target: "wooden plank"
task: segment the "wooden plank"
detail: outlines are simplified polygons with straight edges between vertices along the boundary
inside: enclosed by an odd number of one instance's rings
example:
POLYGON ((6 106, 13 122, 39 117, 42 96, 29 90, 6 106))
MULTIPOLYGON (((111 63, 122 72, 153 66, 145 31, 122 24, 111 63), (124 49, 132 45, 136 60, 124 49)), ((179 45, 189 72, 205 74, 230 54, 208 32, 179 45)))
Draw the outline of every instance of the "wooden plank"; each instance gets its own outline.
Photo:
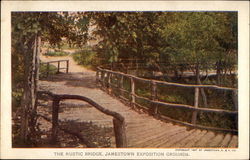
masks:
POLYGON ((172 124, 165 128, 166 127, 162 127, 156 130, 155 129, 153 133, 152 131, 150 136, 146 135, 136 136, 130 138, 129 141, 130 142, 129 145, 131 147, 145 147, 144 144, 149 145, 151 146, 149 147, 154 147, 151 144, 152 139, 159 137, 160 137, 165 134, 171 130, 176 130, 177 128, 173 125, 172 124), (169 129, 167 130, 166 128, 167 128, 169 129))
POLYGON ((127 127, 126 127, 129 131, 130 132, 134 131, 135 130, 142 130, 156 128, 158 126, 162 125, 162 123, 148 122, 150 121, 146 119, 143 121, 138 122, 140 123, 127 123, 127 127))
POLYGON ((212 127, 208 127, 199 125, 196 124, 196 125, 190 123, 184 122, 178 120, 172 119, 168 117, 161 115, 160 114, 160 118, 164 119, 168 121, 180 124, 194 128, 203 129, 211 130, 215 131, 230 132, 234 133, 238 133, 238 132, 237 130, 225 129, 212 127))
POLYGON ((212 139, 214 136, 215 138, 215 133, 210 131, 209 132, 208 131, 206 135, 205 135, 198 141, 192 146, 197 147, 207 147, 206 144, 206 143, 212 139))
POLYGON ((144 142, 141 144, 140 145, 144 147, 159 147, 159 143, 164 142, 162 141, 166 140, 167 137, 171 137, 176 134, 181 132, 185 132, 186 128, 184 127, 177 126, 173 126, 172 128, 169 127, 165 129, 167 131, 162 133, 158 135, 160 136, 155 135, 151 137, 150 137, 148 141, 144 142))
POLYGON ((238 136, 234 135, 233 137, 232 135, 231 141, 229 143, 228 147, 233 148, 237 148, 238 146, 238 136))
POLYGON ((210 140, 206 145, 208 147, 220 147, 219 143, 220 144, 222 142, 225 135, 223 134, 217 134, 212 140, 211 138, 211 142, 210 140))
POLYGON ((158 144, 157 147, 173 147, 175 144, 184 139, 190 135, 194 132, 196 131, 194 130, 190 130, 192 131, 187 131, 176 133, 175 135, 166 137, 166 139, 158 144))
POLYGON ((150 125, 139 126, 131 128, 127 127, 128 136, 131 138, 134 137, 138 138, 139 137, 143 136, 147 135, 146 136, 151 133, 155 134, 161 130, 166 130, 167 127, 171 127, 174 125, 170 124, 166 124, 168 125, 162 124, 148 124, 150 125))
POLYGON ((193 130, 195 131, 184 139, 180 141, 176 144, 175 143, 174 147, 183 147, 184 146, 191 141, 193 140, 191 139, 193 139, 201 133, 202 131, 198 129, 194 129, 193 130))
POLYGON ((194 139, 192 139, 187 143, 183 146, 181 147, 194 147, 194 144, 202 138, 203 138, 203 136, 208 132, 205 130, 203 130, 200 134, 194 137, 192 138, 194 139))
POLYGON ((227 133, 220 144, 219 143, 220 147, 224 147, 222 148, 227 147, 228 147, 228 145, 231 139, 231 134, 227 133))

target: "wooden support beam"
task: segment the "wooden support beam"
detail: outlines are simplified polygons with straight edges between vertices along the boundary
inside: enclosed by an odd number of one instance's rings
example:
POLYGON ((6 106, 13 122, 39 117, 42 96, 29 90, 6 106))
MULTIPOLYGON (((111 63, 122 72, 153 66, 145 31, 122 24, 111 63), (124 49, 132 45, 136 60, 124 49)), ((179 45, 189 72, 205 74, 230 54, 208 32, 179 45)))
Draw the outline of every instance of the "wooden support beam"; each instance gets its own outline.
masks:
POLYGON ((112 73, 107 73, 107 77, 108 75, 107 80, 107 90, 110 95, 111 93, 112 87, 111 83, 111 79, 112 73))
POLYGON ((135 82, 133 78, 134 77, 130 77, 130 81, 131 89, 130 93, 131 97, 131 105, 133 108, 135 101, 135 82))
MULTIPOLYGON (((199 88, 195 88, 195 92, 194 105, 195 108, 198 108, 199 102, 199 88)), ((193 113, 191 122, 192 124, 196 124, 197 116, 198 112, 196 109, 193 113)))
POLYGON ((59 73, 60 69, 60 61, 58 61, 57 69, 57 73, 59 73))
POLYGON ((101 71, 101 84, 103 90, 105 86, 105 72, 101 71))
POLYGON ((66 63, 66 73, 70 72, 69 71, 69 60, 67 60, 66 63))
POLYGON ((49 62, 47 62, 46 71, 46 77, 50 76, 49 75, 49 62))
MULTIPOLYGON (((235 112, 236 111, 238 111, 238 92, 239 91, 235 90, 232 92, 232 97, 234 105, 235 112)), ((236 115, 235 118, 235 124, 237 130, 238 128, 238 115, 236 115)))
POLYGON ((99 75, 99 70, 97 70, 96 73, 96 83, 99 84, 99 78, 100 80, 99 75))
MULTIPOLYGON (((156 101, 157 99, 157 84, 153 81, 152 80, 150 84, 151 88, 151 99, 152 101, 156 101)), ((152 115, 157 115, 158 111, 158 105, 154 103, 151 103, 150 112, 149 114, 152 115)))
POLYGON ((60 99, 59 99, 55 97, 53 100, 52 111, 52 133, 51 140, 51 144, 56 144, 57 142, 58 126, 58 121, 59 107, 60 99))
POLYGON ((123 85, 124 77, 123 75, 120 75, 121 79, 120 77, 119 87, 120 91, 120 96, 123 97, 124 96, 123 93, 123 87, 124 89, 123 85))

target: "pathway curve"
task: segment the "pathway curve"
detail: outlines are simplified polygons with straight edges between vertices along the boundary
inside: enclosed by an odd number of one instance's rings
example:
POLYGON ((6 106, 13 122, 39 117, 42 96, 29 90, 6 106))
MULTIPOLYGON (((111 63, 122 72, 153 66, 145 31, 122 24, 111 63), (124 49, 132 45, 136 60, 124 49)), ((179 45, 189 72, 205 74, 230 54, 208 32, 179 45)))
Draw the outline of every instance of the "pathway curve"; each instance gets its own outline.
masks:
MULTIPOLYGON (((156 148, 160 147, 164 148, 173 147, 238 147, 238 136, 230 134, 220 133, 216 133, 211 131, 195 129, 189 129, 184 126, 175 125, 171 123, 167 123, 156 119, 144 113, 140 113, 135 111, 118 100, 98 88, 95 82, 95 72, 86 69, 76 64, 71 57, 57 57, 50 58, 42 57, 42 61, 64 59, 66 58, 70 60, 70 67, 69 74, 59 74, 54 76, 50 76, 47 80, 42 80, 39 85, 41 90, 48 90, 58 94, 71 94, 85 96, 93 100, 102 106, 116 112, 118 112, 125 117, 126 125, 126 131, 128 142, 128 147, 143 147, 156 148)), ((112 127, 112 118, 98 111, 94 108, 83 102, 72 100, 62 101, 60 107, 64 108, 62 113, 61 111, 58 118, 61 120, 71 120, 77 122, 90 122, 101 127, 112 127)), ((115 147, 114 136, 111 140, 112 142, 111 147, 115 147)))

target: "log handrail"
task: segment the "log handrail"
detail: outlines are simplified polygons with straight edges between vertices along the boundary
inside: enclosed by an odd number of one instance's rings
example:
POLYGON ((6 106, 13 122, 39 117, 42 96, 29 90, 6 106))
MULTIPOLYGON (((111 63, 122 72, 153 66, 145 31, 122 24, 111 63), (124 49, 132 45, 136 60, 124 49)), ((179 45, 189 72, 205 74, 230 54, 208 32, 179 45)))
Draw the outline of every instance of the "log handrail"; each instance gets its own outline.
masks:
POLYGON ((108 72, 110 73, 122 75, 126 77, 131 77, 135 79, 144 81, 149 82, 153 81, 154 82, 159 84, 163 84, 172 86, 183 87, 200 88, 209 88, 225 90, 237 90, 236 88, 224 87, 219 86, 215 85, 201 85, 189 84, 185 84, 170 82, 161 81, 157 80, 147 79, 143 78, 128 74, 116 71, 106 70, 108 69, 103 69, 99 67, 98 66, 98 70, 101 71, 108 72))
POLYGON ((148 101, 155 104, 162 105, 166 106, 179 108, 188 109, 195 111, 211 112, 224 114, 237 115, 238 113, 238 111, 232 111, 220 109, 204 108, 197 108, 193 106, 189 105, 181 104, 170 103, 157 101, 151 100, 148 98, 142 97, 135 94, 134 95, 135 97, 141 99, 148 101))
POLYGON ((110 94, 112 91, 112 87, 118 88, 121 92, 125 91, 129 94, 130 98, 130 104, 133 106, 137 105, 142 106, 135 102, 135 98, 140 99, 141 99, 150 103, 151 104, 149 109, 148 109, 151 114, 152 115, 160 117, 164 117, 165 120, 166 118, 162 115, 158 115, 158 106, 162 105, 163 106, 173 107, 175 108, 188 109, 193 111, 193 115, 192 118, 191 123, 186 122, 182 122, 178 120, 175 120, 171 119, 171 120, 176 122, 177 123, 183 124, 191 127, 207 129, 212 130, 223 131, 236 133, 237 131, 238 130, 210 127, 198 125, 197 126, 196 121, 197 114, 200 110, 200 112, 211 112, 215 113, 232 115, 237 117, 238 115, 238 110, 234 111, 221 109, 207 108, 199 108, 198 101, 199 92, 199 88, 209 88, 222 90, 233 91, 235 94, 238 90, 235 88, 223 87, 215 85, 193 85, 176 83, 160 81, 156 80, 142 78, 131 75, 124 73, 105 69, 98 67, 97 70, 96 78, 97 82, 101 82, 101 86, 105 88, 105 83, 108 83, 108 88, 106 85, 106 87, 110 94), (195 93, 194 106, 190 105, 182 104, 171 103, 159 101, 157 97, 157 91, 156 86, 157 84, 161 84, 165 85, 183 87, 194 88, 196 92, 195 93), (138 80, 150 83, 151 87, 151 98, 148 98, 140 96, 135 93, 135 84, 134 80, 138 80), (110 74, 121 75, 119 76, 126 77, 130 82, 131 87, 128 91, 123 89, 121 84, 117 85, 112 84, 110 80, 107 82, 105 82, 106 76, 105 77, 106 73, 110 78, 110 74), (101 76, 98 75, 101 73, 101 76))
POLYGON ((52 143, 55 143, 57 138, 58 126, 58 116, 59 104, 61 100, 67 99, 71 99, 80 100, 84 101, 88 103, 94 107, 98 110, 105 114, 113 117, 113 122, 115 135, 116 143, 116 147, 126 147, 127 145, 126 135, 125 128, 125 118, 120 114, 116 112, 112 111, 109 110, 103 107, 94 101, 86 97, 78 95, 60 94, 55 94, 51 92, 47 91, 38 91, 37 93, 39 96, 45 94, 51 96, 53 101, 52 122, 52 143))

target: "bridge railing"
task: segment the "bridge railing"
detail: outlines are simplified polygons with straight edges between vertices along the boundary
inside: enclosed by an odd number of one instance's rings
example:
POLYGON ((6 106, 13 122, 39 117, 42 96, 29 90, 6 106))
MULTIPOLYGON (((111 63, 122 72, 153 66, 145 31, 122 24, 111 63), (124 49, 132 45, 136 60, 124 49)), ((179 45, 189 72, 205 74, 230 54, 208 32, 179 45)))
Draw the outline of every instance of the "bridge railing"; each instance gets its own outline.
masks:
POLYGON ((150 114, 166 120, 185 125, 191 127, 203 129, 207 129, 211 130, 238 133, 238 130, 234 129, 229 129, 205 126, 196 124, 197 114, 199 112, 206 112, 231 115, 238 119, 238 114, 237 89, 234 88, 222 87, 214 85, 200 85, 184 84, 168 82, 148 79, 138 77, 120 72, 99 68, 97 69, 96 76, 96 81, 101 84, 102 89, 106 90, 107 92, 111 94, 114 88, 118 89, 120 92, 119 98, 123 100, 128 101, 132 107, 137 106, 141 107, 145 109, 142 105, 136 102, 136 99, 140 99, 145 101, 150 104, 150 108, 147 109, 150 114), (222 90, 228 90, 233 92, 235 103, 235 111, 221 109, 207 108, 199 108, 199 100, 198 102, 199 90, 202 88, 208 88, 222 90), (161 85, 181 87, 188 88, 192 88, 195 90, 194 101, 194 105, 178 104, 174 103, 170 103, 159 101, 157 97, 157 84, 161 84, 161 85), (164 106, 183 109, 188 109, 193 111, 191 123, 185 122, 178 120, 170 118, 159 113, 158 105, 164 106), (136 89, 135 80, 139 80, 145 83, 150 84, 151 92, 150 98, 144 96, 140 96, 136 94, 135 89, 136 89), (130 90, 125 90, 123 85, 123 81, 125 77, 130 80, 130 90), (121 80, 119 81, 117 86, 117 84, 112 83, 112 77, 116 76, 120 77, 116 79, 121 80), (130 98, 124 98, 124 93, 128 94, 130 98))
MULTIPOLYGON (((127 147, 127 143, 125 127, 125 120, 123 116, 116 112, 108 110, 92 100, 86 97, 77 95, 57 94, 52 93, 47 91, 38 91, 38 96, 47 95, 48 95, 52 98, 53 102, 52 109, 52 128, 51 143, 54 144, 57 142, 58 130, 61 129, 63 130, 63 128, 60 128, 58 121, 59 109, 59 105, 61 100, 70 99, 79 100, 84 101, 96 108, 98 110, 105 114, 113 117, 113 124, 115 136, 116 143, 116 147, 118 148, 123 147, 127 147)), ((84 141, 88 147, 97 147, 90 143, 86 140, 84 140, 84 141)), ((79 138, 83 140, 81 136, 79 135, 75 135, 79 138)), ((45 117, 43 116, 43 118, 47 118, 45 117)))
POLYGON ((57 64, 53 65, 57 67, 57 73, 61 72, 59 71, 61 70, 65 70, 65 73, 68 73, 69 69, 69 60, 56 60, 58 61, 53 61, 43 62, 40 64, 46 64, 46 77, 48 77, 50 72, 50 64, 56 63, 57 64), (61 63, 64 63, 62 62, 66 63, 66 67, 61 67, 61 63))

